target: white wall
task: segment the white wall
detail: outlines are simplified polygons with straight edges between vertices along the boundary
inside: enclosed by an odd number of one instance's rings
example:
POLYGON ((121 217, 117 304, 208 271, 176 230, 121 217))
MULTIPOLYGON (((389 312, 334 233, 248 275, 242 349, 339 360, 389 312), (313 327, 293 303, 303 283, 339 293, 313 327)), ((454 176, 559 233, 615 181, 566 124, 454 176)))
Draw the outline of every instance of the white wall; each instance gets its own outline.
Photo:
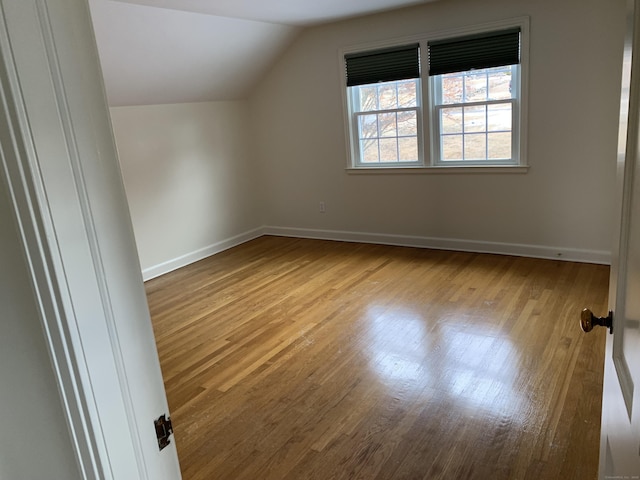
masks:
POLYGON ((0 438, 0 480, 11 480, 80 479, 62 406, 46 344, 18 235, 15 227, 4 184, 0 196, 0 318, 0 407, 2 411, 2 424, 0 438))
POLYGON ((247 129, 248 115, 246 102, 230 101, 111 108, 112 121, 144 276, 149 278, 221 250, 256 235, 254 230, 262 224, 257 198, 255 177, 247 145, 250 140, 247 129))
POLYGON ((256 141, 255 155, 264 189, 262 200, 268 231, 340 238, 356 238, 540 255, 600 261, 607 261, 611 246, 618 111, 624 22, 624 0, 449 0, 412 8, 316 27, 303 32, 252 95, 250 103, 256 141), (342 47, 522 16, 531 16, 528 174, 357 175, 345 173, 346 154, 338 52, 342 47), (318 202, 326 201, 326 214, 319 213, 318 202), (370 234, 359 237, 346 232, 370 234))

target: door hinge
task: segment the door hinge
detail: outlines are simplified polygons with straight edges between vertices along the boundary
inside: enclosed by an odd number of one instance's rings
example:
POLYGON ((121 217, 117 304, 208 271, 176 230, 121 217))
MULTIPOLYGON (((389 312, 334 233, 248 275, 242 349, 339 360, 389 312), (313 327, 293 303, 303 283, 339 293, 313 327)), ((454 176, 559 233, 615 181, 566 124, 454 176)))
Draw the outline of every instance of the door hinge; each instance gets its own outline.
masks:
POLYGON ((160 451, 170 444, 170 440, 169 438, 173 431, 172 423, 170 418, 164 414, 154 421, 154 422, 159 449, 160 451))

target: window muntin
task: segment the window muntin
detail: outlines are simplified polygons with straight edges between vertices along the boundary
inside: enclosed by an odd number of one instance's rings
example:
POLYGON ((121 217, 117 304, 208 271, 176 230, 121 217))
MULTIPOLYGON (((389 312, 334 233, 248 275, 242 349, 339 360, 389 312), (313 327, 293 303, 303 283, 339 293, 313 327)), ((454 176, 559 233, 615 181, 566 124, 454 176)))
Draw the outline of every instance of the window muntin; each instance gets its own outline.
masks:
POLYGON ((383 164, 415 164, 420 163, 421 124, 420 119, 421 113, 419 96, 420 86, 419 79, 385 82, 349 87, 351 100, 352 126, 352 141, 356 148, 356 164, 368 165, 383 164))
POLYGON ((432 122, 434 131, 433 140, 434 160, 436 165, 465 164, 517 165, 517 94, 519 90, 519 65, 511 65, 498 67, 437 75, 431 78, 431 93, 433 100, 432 122))

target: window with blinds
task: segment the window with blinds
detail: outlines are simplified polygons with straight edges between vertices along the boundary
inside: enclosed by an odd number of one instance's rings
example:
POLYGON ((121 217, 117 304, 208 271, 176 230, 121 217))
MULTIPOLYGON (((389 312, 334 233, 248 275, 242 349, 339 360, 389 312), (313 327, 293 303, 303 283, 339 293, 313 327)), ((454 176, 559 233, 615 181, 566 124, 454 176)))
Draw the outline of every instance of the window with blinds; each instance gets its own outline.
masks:
POLYGON ((464 29, 464 34, 444 33, 435 38, 429 35, 383 48, 363 49, 343 53, 350 156, 349 168, 494 166, 525 166, 523 128, 526 97, 522 79, 527 67, 528 19, 522 18, 511 21, 497 22, 491 28, 464 29))
POLYGON ((435 165, 466 165, 475 164, 508 165, 518 164, 518 131, 515 114, 518 110, 520 61, 520 28, 504 30, 428 42, 430 86, 430 96, 432 100, 432 149, 435 165))
POLYGON ((385 166, 414 165, 421 162, 422 136, 421 131, 420 83, 420 60, 418 43, 345 55, 346 81, 350 96, 349 108, 351 123, 351 140, 355 166, 385 166))

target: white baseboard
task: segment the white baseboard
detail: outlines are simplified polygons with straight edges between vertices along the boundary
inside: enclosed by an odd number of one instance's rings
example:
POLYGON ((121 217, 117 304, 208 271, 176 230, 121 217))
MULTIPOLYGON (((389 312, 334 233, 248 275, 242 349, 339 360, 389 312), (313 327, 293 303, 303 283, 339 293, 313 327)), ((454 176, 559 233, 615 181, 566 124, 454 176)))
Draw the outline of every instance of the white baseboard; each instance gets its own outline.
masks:
POLYGON ((476 241, 442 238, 368 233, 326 230, 306 229, 270 226, 265 226, 262 232, 266 235, 357 242, 448 250, 498 254, 590 263, 610 265, 611 259, 611 251, 576 249, 572 248, 476 241))
POLYGON ((442 238, 368 233, 344 231, 265 226, 241 234, 143 270, 143 279, 146 281, 190 264, 264 235, 367 243, 447 250, 498 254, 599 264, 610 265, 611 255, 610 251, 576 249, 572 248, 476 241, 442 238))
POLYGON ((149 280, 213 255, 264 235, 264 229, 261 227, 213 244, 203 248, 167 261, 157 265, 147 268, 142 271, 143 279, 145 281, 149 280))

